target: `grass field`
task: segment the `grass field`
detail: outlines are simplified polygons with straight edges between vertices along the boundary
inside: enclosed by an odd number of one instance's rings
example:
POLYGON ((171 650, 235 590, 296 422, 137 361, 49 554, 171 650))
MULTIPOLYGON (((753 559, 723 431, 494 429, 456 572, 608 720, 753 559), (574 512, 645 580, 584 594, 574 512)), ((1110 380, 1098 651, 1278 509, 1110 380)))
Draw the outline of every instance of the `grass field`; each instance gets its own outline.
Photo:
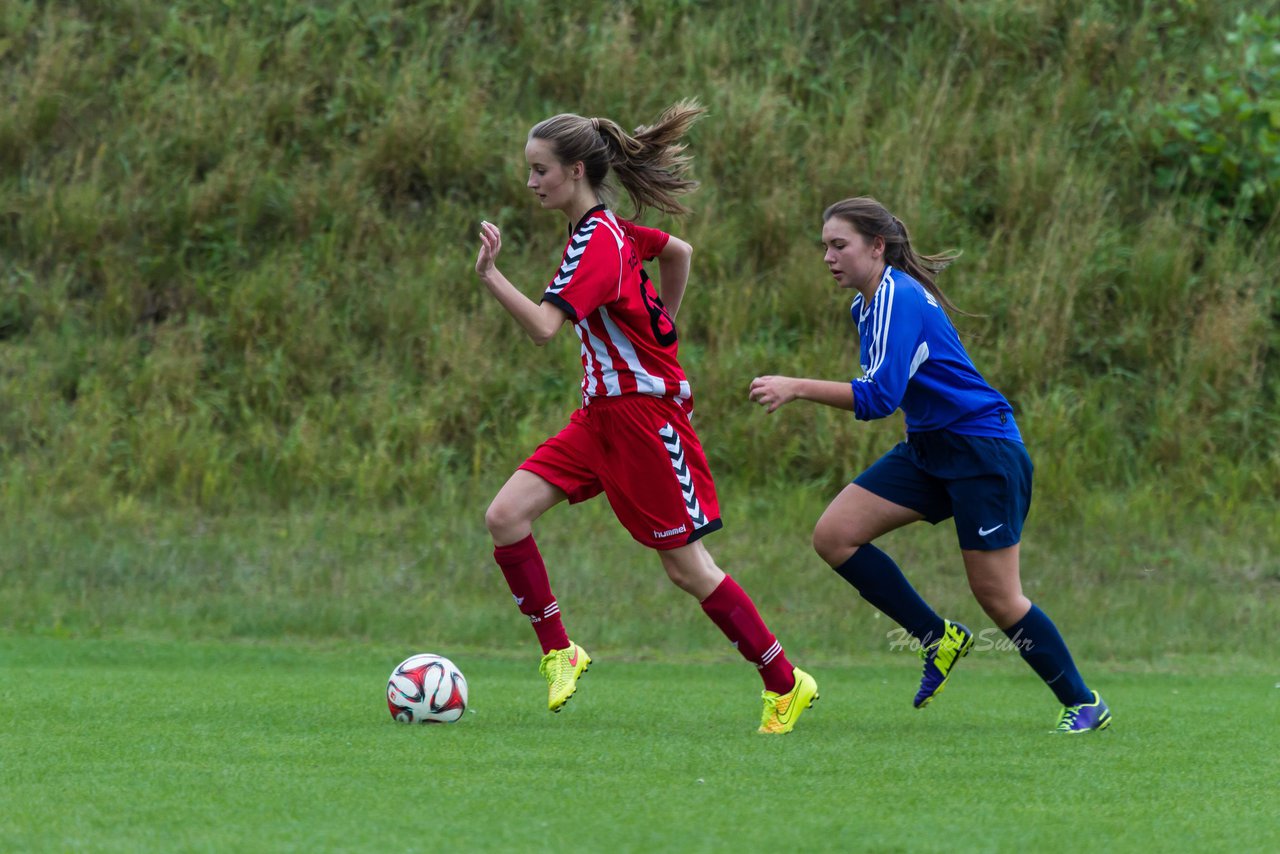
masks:
MULTIPOLYGON (((499 481, 461 488, 442 487, 436 501, 387 510, 363 507, 213 517, 128 501, 104 516, 66 518, 32 508, 0 519, 0 634, 81 638, 133 636, 235 641, 348 640, 376 644, 424 635, 480 650, 524 645, 529 637, 494 562, 482 514, 499 481)), ((1199 654, 1227 656, 1280 644, 1274 604, 1280 594, 1280 536, 1271 511, 1196 516, 1172 506, 1158 516, 1125 507, 1128 494, 1083 500, 1090 513, 1037 499, 1023 536, 1023 589, 1057 622, 1076 655, 1100 662, 1133 662, 1199 654)), ((883 650, 890 625, 818 559, 810 544, 811 528, 834 491, 821 484, 751 490, 727 477, 719 482, 726 529, 707 539, 712 555, 748 591, 785 645, 797 651, 883 650)), ((669 582, 652 553, 630 540, 603 498, 572 507, 558 506, 536 523, 536 535, 570 631, 605 647, 645 650, 658 658, 712 648, 721 637, 692 600, 669 582)), ((936 610, 977 630, 992 627, 966 586, 952 524, 909 526, 879 541, 936 610)))
POLYGON ((560 716, 549 715, 534 656, 446 649, 470 676, 471 710, 456 726, 412 727, 391 722, 382 696, 386 674, 411 648, 0 638, 0 850, 12 851, 741 850, 752 847, 870 851, 1058 849, 1264 851, 1280 848, 1275 812, 1277 675, 1251 659, 1131 669, 1087 667, 1116 713, 1108 732, 1069 739, 1049 734, 1056 710, 1048 693, 1012 653, 971 655, 941 698, 923 713, 911 709, 917 659, 883 652, 853 666, 815 666, 823 697, 789 737, 757 737, 758 681, 742 662, 645 662, 618 660, 600 649, 579 693, 560 716), (654 705, 676 681, 681 703, 654 705))

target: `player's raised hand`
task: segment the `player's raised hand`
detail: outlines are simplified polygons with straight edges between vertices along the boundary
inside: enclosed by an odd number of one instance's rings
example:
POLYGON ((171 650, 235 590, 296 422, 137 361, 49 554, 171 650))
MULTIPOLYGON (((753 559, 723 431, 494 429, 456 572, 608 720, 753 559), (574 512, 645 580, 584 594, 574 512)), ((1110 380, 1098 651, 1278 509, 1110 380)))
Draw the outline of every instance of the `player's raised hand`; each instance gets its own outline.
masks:
POLYGON ((497 257, 501 248, 501 235, 497 225, 482 220, 480 233, 481 245, 477 255, 475 270, 478 275, 485 277, 493 271, 497 257))

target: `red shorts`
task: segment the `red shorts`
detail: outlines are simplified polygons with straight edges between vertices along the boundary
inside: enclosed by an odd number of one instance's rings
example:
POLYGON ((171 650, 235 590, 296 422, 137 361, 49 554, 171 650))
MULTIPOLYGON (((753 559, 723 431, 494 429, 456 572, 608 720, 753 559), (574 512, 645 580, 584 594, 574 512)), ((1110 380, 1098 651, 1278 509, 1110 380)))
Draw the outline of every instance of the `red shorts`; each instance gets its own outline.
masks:
POLYGON ((683 408, 669 400, 640 393, 618 397, 594 398, 588 406, 574 412, 565 428, 542 444, 519 468, 537 475, 566 493, 571 504, 584 501, 604 492, 618 519, 637 541, 654 549, 665 550, 684 546, 722 527, 714 483, 699 441, 683 408))

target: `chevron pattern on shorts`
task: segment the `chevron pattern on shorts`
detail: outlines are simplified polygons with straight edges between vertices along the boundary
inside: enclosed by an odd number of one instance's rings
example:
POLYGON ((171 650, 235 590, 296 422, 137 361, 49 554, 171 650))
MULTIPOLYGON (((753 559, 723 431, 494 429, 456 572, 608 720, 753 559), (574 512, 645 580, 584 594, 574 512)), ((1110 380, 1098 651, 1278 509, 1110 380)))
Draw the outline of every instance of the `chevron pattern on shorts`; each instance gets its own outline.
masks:
POLYGON ((694 530, 706 525, 708 521, 700 506, 696 496, 691 472, 686 462, 679 434, 670 423, 666 423, 658 431, 669 456, 673 470, 679 483, 689 516, 694 530))

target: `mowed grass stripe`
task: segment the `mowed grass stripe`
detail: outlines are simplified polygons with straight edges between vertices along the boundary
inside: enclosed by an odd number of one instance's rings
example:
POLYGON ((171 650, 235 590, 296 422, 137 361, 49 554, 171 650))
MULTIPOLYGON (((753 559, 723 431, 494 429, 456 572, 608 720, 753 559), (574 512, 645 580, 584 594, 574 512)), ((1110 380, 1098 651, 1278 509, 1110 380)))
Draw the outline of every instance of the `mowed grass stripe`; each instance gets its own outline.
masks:
POLYGON ((571 706, 558 716, 548 714, 535 660, 455 654, 471 681, 472 711, 456 726, 411 727, 392 723, 382 701, 382 684, 397 658, 384 651, 9 638, 0 641, 0 776, 5 792, 0 847, 9 850, 439 850, 520 850, 548 845, 566 850, 725 850, 799 834, 807 848, 875 850, 990 849, 1053 844, 1062 838, 1119 849, 1262 850, 1280 844, 1280 832, 1262 807, 1274 783, 1276 736, 1260 722, 1274 719, 1280 693, 1264 675, 1097 674, 1117 717, 1112 731, 1076 739, 1049 735, 1055 709, 1043 686, 1015 662, 990 658, 966 664, 932 708, 914 711, 915 660, 906 656, 817 671, 824 698, 786 738, 758 737, 759 684, 747 665, 614 662, 601 653, 571 706))

